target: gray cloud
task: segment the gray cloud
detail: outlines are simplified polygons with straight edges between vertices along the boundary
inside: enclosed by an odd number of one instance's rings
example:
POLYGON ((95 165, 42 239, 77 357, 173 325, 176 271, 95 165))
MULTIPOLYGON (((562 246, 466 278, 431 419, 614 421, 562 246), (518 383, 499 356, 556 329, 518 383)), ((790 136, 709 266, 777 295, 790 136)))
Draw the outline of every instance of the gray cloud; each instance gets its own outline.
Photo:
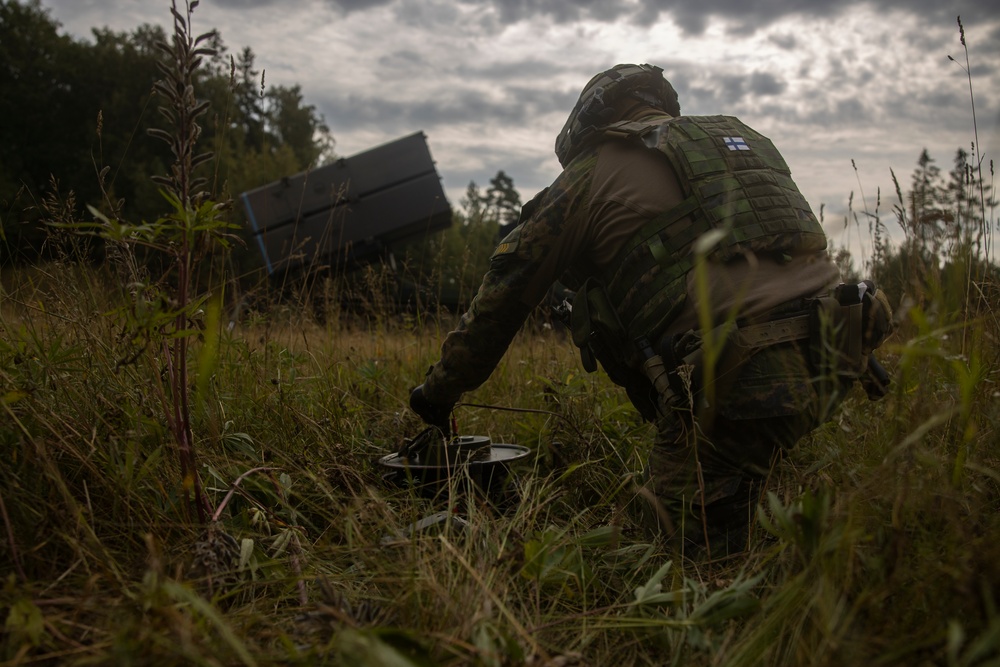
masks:
MULTIPOLYGON (((823 0, 704 0, 697 2, 686 0, 538 0, 458 0, 456 5, 430 3, 420 0, 326 0, 327 5, 346 15, 392 5, 400 17, 426 26, 435 20, 443 22, 454 20, 454 13, 446 8, 459 6, 479 12, 477 19, 479 28, 493 34, 504 26, 524 21, 543 20, 556 24, 569 24, 584 20, 608 22, 626 20, 638 26, 647 25, 668 16, 688 35, 701 35, 712 19, 725 19, 732 24, 730 30, 733 35, 749 35, 781 18, 793 16, 808 20, 839 16, 865 4, 886 11, 898 9, 923 16, 928 23, 953 22, 959 14, 968 27, 995 19, 995 8, 980 0, 954 0, 948 4, 936 0, 880 0, 874 5, 868 0, 847 0, 839 2, 823 0)), ((287 6, 289 0, 213 0, 216 5, 236 9, 251 9, 271 4, 287 6)))
MULTIPOLYGON (((332 8, 346 14, 365 11, 392 4, 398 0, 326 0, 327 4, 332 8)), ((222 7, 240 10, 253 9, 271 5, 287 7, 289 9, 299 9, 294 7, 295 3, 288 0, 212 0, 212 4, 222 7)))
POLYGON ((997 24, 988 31, 985 39, 976 37, 975 46, 977 50, 981 49, 984 54, 995 57, 1000 55, 1000 24, 997 24))
POLYGON ((559 63, 528 56, 513 59, 508 61, 483 65, 473 61, 459 63, 454 70, 455 74, 470 81, 503 79, 518 80, 547 81, 554 75, 562 74, 567 71, 567 67, 559 63))
POLYGON ((834 129, 846 126, 863 126, 871 123, 873 113, 863 100, 852 96, 843 98, 825 100, 802 115, 801 120, 813 125, 829 129, 834 129))
MULTIPOLYGON (((544 19, 563 24, 589 19, 601 21, 629 20, 637 25, 647 24, 667 15, 688 34, 701 35, 712 19, 725 19, 734 23, 734 34, 749 34, 784 17, 795 16, 807 19, 817 19, 844 14, 859 6, 871 4, 868 0, 848 0, 844 2, 821 0, 712 0, 697 2, 685 0, 539 0, 458 0, 464 6, 490 10, 500 24, 505 25, 527 20, 544 19)), ((944 4, 937 0, 879 0, 876 6, 883 10, 901 9, 923 16, 931 22, 952 21, 960 14, 967 26, 993 18, 993 12, 987 7, 990 3, 977 0, 960 0, 944 4)), ((327 0, 347 11, 353 11, 390 1, 367 2, 363 0, 327 0)))
POLYGON ((690 114, 733 113, 737 110, 757 108, 766 103, 770 103, 770 98, 781 95, 788 89, 788 83, 781 77, 771 72, 759 70, 747 71, 729 63, 709 65, 686 63, 667 65, 665 74, 677 91, 682 111, 690 114))
POLYGON ((543 17, 551 19, 558 23, 568 23, 590 18, 608 20, 618 19, 624 11, 618 3, 601 0, 512 0, 497 2, 482 2, 482 0, 461 0, 462 4, 477 5, 483 4, 494 7, 503 23, 511 23, 533 17, 543 17))
POLYGON ((413 50, 408 49, 406 50, 396 51, 385 54, 378 57, 378 63, 381 67, 390 68, 403 71, 425 70, 428 64, 424 56, 418 52, 413 50))
MULTIPOLYGON (((458 9, 451 3, 430 3, 417 0, 404 0, 396 5, 395 10, 396 18, 404 25, 414 28, 423 28, 432 29, 444 25, 455 25, 459 19, 458 9)), ((363 0, 354 3, 362 9, 366 7, 363 0)))
MULTIPOLYGON (((492 144, 474 143, 464 147, 469 154, 483 156, 476 167, 468 172, 469 178, 481 187, 488 185, 489 180, 495 176, 498 170, 503 169, 508 175, 516 174, 515 187, 527 184, 544 183, 552 178, 551 163, 555 162, 554 154, 549 160, 541 160, 535 156, 525 156, 514 151, 505 151, 492 144)), ((535 191, 521 191, 522 199, 527 200, 535 191)), ((444 177, 449 180, 450 174, 444 173, 444 177)))
POLYGON ((400 132, 415 129, 428 129, 442 127, 451 127, 472 122, 489 125, 523 123, 533 116, 524 106, 508 103, 494 103, 485 96, 473 90, 457 90, 446 96, 433 96, 420 100, 395 100, 389 97, 352 95, 320 98, 319 105, 339 131, 348 132, 361 128, 376 126, 400 128, 400 132))
POLYGON ((756 95, 765 96, 778 95, 784 92, 787 88, 787 84, 770 73, 757 71, 753 73, 750 78, 746 83, 747 92, 756 95))
POLYGON ((235 9, 251 9, 272 4, 275 0, 214 0, 214 3, 222 7, 227 7, 235 9))
POLYGON ((455 89, 416 100, 406 99, 395 99, 381 91, 376 95, 333 95, 319 97, 316 105, 322 109, 336 131, 349 132, 362 128, 378 126, 418 129, 449 128, 470 124, 487 127, 517 127, 536 122, 539 117, 552 112, 567 113, 575 100, 558 91, 514 86, 504 89, 501 96, 473 89, 455 89))
MULTIPOLYGON (((234 51, 249 43, 273 85, 301 84, 306 99, 324 115, 345 156, 418 130, 425 131, 453 204, 471 179, 484 187, 500 168, 512 177, 525 200, 559 173, 552 151, 553 138, 589 76, 619 61, 650 62, 661 66, 678 91, 685 114, 733 114, 774 139, 812 203, 826 202, 829 219, 858 183, 849 161, 857 158, 866 190, 889 192, 888 169, 891 165, 904 183, 925 144, 941 165, 947 163, 958 146, 968 147, 972 127, 967 76, 947 55, 966 65, 955 16, 961 14, 968 38, 981 140, 997 148, 1000 135, 1000 29, 995 0, 870 0, 385 0, 201 0, 201 22, 222 29, 234 51), (657 34, 675 34, 670 21, 684 33, 673 43, 656 42, 657 34)), ((169 13, 145 0, 41 0, 59 9, 55 18, 76 22, 78 33, 107 20, 118 29, 130 29, 144 21, 168 23, 169 13)))
POLYGON ((798 41, 794 35, 790 34, 783 34, 781 35, 773 34, 768 36, 768 41, 769 41, 782 49, 788 51, 794 50, 798 46, 798 41))

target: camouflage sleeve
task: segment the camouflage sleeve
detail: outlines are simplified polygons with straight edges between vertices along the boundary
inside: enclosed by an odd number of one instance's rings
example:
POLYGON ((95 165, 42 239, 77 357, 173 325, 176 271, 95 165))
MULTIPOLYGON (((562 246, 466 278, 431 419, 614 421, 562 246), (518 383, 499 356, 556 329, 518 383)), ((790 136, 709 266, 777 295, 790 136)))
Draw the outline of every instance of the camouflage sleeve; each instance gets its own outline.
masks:
POLYGON ((593 161, 582 160, 574 163, 550 186, 524 207, 520 223, 497 247, 490 260, 490 266, 469 309, 461 318, 457 328, 448 335, 442 344, 441 359, 428 372, 424 385, 425 396, 432 402, 446 404, 457 402, 463 393, 476 389, 488 379, 533 308, 537 305, 551 284, 562 275, 583 243, 569 232, 574 229, 574 221, 585 220, 593 161))

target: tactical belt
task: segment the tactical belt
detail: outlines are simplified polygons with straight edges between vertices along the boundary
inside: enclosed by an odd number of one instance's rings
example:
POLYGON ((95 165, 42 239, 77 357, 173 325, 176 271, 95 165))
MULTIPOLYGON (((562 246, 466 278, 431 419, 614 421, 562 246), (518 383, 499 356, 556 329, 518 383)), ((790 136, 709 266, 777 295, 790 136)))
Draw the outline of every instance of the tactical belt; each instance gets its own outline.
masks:
POLYGON ((749 359, 756 350, 783 343, 809 339, 812 332, 812 319, 809 313, 747 325, 736 325, 732 329, 726 325, 719 326, 710 336, 714 341, 724 337, 726 341, 715 369, 715 377, 706 380, 715 386, 712 391, 715 400, 709 405, 705 400, 703 378, 685 390, 676 372, 680 366, 701 367, 703 360, 703 351, 700 334, 693 349, 686 353, 668 348, 664 351, 667 361, 658 355, 646 355, 643 371, 656 388, 659 400, 658 410, 662 415, 671 410, 685 393, 692 392, 700 397, 696 405, 692 405, 698 414, 704 428, 709 429, 718 403, 729 390, 739 374, 739 370, 749 359))
POLYGON ((790 317, 738 328, 733 337, 733 342, 742 347, 757 348, 809 338, 810 332, 810 316, 806 314, 794 317, 790 317))
MULTIPOLYGON (((757 350, 779 344, 809 339, 808 359, 818 373, 828 368, 842 378, 858 379, 867 373, 871 375, 868 358, 862 354, 861 345, 862 304, 842 305, 834 298, 823 297, 811 300, 808 313, 788 316, 749 325, 721 326, 709 334, 709 340, 726 340, 716 364, 714 378, 702 378, 697 387, 686 388, 688 392, 700 393, 706 381, 714 385, 712 392, 716 403, 723 398, 737 378, 740 369, 757 350)), ((675 371, 682 365, 699 368, 703 361, 702 335, 691 331, 692 337, 687 348, 678 350, 669 345, 661 346, 664 357, 646 358, 643 369, 658 391, 661 411, 667 411, 686 392, 675 371)), ((713 414, 716 406, 704 404, 696 407, 706 416, 713 414)), ((878 385, 888 384, 883 377, 878 385)))

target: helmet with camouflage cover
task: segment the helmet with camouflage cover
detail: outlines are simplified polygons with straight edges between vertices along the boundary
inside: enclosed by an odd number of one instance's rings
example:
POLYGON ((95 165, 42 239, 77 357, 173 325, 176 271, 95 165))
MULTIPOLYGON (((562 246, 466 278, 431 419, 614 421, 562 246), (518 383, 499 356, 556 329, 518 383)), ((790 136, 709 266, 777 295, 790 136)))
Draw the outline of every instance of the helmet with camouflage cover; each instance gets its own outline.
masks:
POLYGON ((673 116, 680 116, 680 110, 676 92, 668 81, 663 77, 661 68, 647 64, 620 64, 593 77, 584 88, 577 103, 556 140, 555 153, 563 168, 585 147, 594 128, 618 121, 616 105, 629 98, 644 102, 673 116))

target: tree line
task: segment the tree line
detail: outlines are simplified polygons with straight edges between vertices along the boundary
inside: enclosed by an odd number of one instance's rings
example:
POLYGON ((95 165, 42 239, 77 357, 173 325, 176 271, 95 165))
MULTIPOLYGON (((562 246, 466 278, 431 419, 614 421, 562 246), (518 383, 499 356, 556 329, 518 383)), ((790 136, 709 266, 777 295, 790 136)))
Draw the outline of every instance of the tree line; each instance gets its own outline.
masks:
POLYGON ((976 155, 973 145, 971 152, 959 147, 953 157, 951 170, 944 172, 926 148, 921 150, 910 178, 909 189, 905 193, 894 171, 895 202, 892 206, 893 227, 885 225, 878 210, 866 214, 873 255, 864 262, 866 271, 885 287, 889 293, 909 304, 925 305, 929 302, 972 305, 990 292, 995 299, 1000 279, 996 261, 996 202, 992 180, 993 164, 976 155), (989 181, 983 174, 984 161, 989 181))
MULTIPOLYGON (((0 0, 0 118, 0 189, 0 266, 34 262, 51 253, 52 224, 89 218, 88 205, 109 217, 134 222, 157 220, 166 205, 152 176, 166 175, 173 160, 167 145, 147 134, 165 122, 153 83, 162 77, 157 68, 167 36, 162 27, 145 24, 127 33, 95 28, 87 41, 60 34, 60 25, 37 0, 0 0)), ((232 53, 215 30, 205 44, 215 53, 204 60, 193 77, 197 96, 210 105, 201 120, 200 150, 213 152, 213 159, 198 169, 215 199, 224 201, 236 194, 334 160, 334 139, 318 110, 304 101, 301 86, 270 86, 250 46, 232 53)), ((502 226, 515 223, 522 202, 511 178, 501 169, 485 189, 471 181, 450 229, 391 248, 412 280, 452 291, 460 284, 466 293, 475 275, 482 274, 502 226)), ((260 266, 253 247, 236 249, 232 268, 242 274, 260 266)), ((243 210, 235 205, 229 215, 242 228, 243 210)), ((90 248, 99 259, 102 248, 90 248)))
MULTIPOLYGON (((0 199, 0 265, 35 260, 45 251, 46 223, 59 216, 81 215, 88 204, 107 214, 130 220, 155 219, 165 205, 151 176, 166 174, 172 158, 167 147, 146 134, 162 122, 152 84, 160 77, 156 63, 162 56, 158 44, 168 40, 162 27, 145 24, 128 33, 94 28, 91 41, 60 34, 60 26, 37 1, 0 0, 0 119, 0 199)), ((211 104, 201 126, 200 145, 215 157, 200 169, 216 196, 223 199, 331 159, 335 143, 321 114, 304 100, 300 86, 268 86, 250 46, 232 54, 217 32, 209 40, 216 54, 201 65, 194 80, 198 96, 211 104)))

